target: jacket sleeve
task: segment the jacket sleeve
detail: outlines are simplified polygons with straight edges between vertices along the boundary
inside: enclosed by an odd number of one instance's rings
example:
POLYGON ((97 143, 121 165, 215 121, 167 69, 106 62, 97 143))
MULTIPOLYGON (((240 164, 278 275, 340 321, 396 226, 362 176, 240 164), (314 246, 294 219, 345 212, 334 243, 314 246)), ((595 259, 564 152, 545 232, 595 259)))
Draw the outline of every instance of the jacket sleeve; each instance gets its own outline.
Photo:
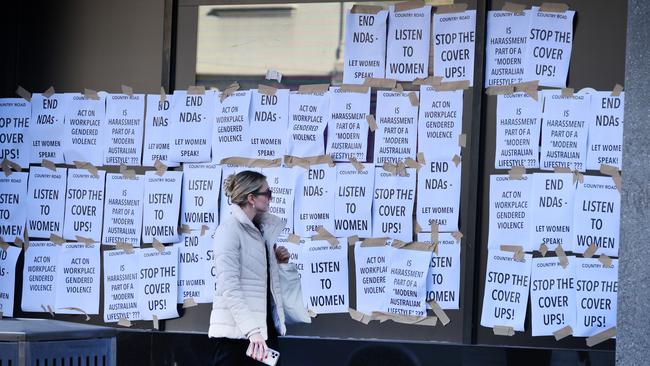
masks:
POLYGON ((262 329, 262 325, 256 322, 249 309, 243 294, 240 275, 241 267, 241 243, 236 232, 227 229, 225 230, 219 230, 215 233, 214 242, 216 273, 216 282, 217 288, 221 290, 226 303, 234 319, 236 324, 245 336, 257 328, 262 329))

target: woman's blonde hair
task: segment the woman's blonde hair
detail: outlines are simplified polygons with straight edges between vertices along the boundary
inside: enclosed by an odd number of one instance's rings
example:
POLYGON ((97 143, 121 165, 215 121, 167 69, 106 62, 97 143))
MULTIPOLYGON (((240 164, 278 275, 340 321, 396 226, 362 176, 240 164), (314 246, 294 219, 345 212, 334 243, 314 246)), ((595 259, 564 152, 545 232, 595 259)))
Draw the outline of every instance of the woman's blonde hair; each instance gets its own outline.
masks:
POLYGON ((254 193, 258 191, 266 180, 266 176, 258 172, 248 170, 229 175, 224 181, 223 185, 224 193, 229 199, 231 203, 236 204, 243 207, 247 201, 247 198, 250 193, 254 193))

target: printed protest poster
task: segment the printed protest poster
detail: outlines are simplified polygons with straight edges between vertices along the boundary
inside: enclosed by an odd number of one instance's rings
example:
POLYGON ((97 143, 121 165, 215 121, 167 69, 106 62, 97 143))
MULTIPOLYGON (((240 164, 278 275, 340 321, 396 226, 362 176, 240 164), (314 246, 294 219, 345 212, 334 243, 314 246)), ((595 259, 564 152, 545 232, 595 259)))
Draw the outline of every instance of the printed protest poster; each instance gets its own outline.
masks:
POLYGON ((52 310, 54 309, 56 291, 56 279, 58 259, 59 254, 63 247, 50 241, 31 241, 24 255, 23 278, 21 310, 27 312, 41 312, 49 305, 52 310))
POLYGON ((123 94, 108 94, 106 98, 106 111, 107 129, 104 151, 104 165, 120 165, 120 164, 140 166, 141 164, 145 105, 145 94, 134 94, 131 96, 123 94))
POLYGON ((319 226, 323 226, 329 233, 335 234, 334 221, 337 171, 336 167, 330 167, 326 164, 313 166, 307 171, 302 168, 293 168, 303 170, 298 173, 296 186, 294 214, 294 232, 301 237, 310 237, 317 234, 317 230, 319 226))
POLYGON ((250 129, 249 129, 251 152, 251 158, 272 159, 282 158, 285 155, 287 142, 287 135, 289 103, 289 89, 278 89, 271 95, 262 93, 258 90, 251 90, 250 123, 250 129))
POLYGON ((487 26, 485 87, 504 85, 510 85, 524 81, 524 74, 526 44, 530 27, 531 13, 529 10, 525 10, 521 13, 516 13, 508 11, 488 11, 487 26))
POLYGON ((388 275, 389 263, 392 251, 397 250, 390 246, 383 244, 376 246, 366 246, 359 241, 355 243, 354 253, 356 280, 356 310, 365 314, 370 314, 375 311, 382 311, 387 293, 386 289, 388 282, 388 275))
POLYGON ((530 241, 531 223, 530 219, 531 213, 530 208, 532 184, 532 175, 523 175, 521 179, 512 179, 507 175, 490 175, 489 223, 488 248, 497 250, 502 245, 521 245, 525 251, 537 250, 540 243, 530 241))
POLYGON ((428 85, 422 85, 420 88, 420 103, 418 125, 418 152, 422 152, 427 159, 432 159, 436 160, 448 158, 456 154, 461 155, 461 148, 459 144, 459 136, 462 132, 463 98, 463 90, 449 91, 435 91, 433 87, 428 85))
POLYGON ((448 158, 444 160, 435 161, 428 159, 426 164, 417 171, 417 196, 416 217, 417 221, 423 229, 431 227, 432 223, 438 223, 440 231, 457 231, 459 214, 462 164, 457 165, 448 158))
POLYGON ((135 247, 139 247, 141 234, 144 202, 144 185, 145 177, 141 175, 135 175, 129 179, 121 174, 108 173, 106 180, 106 194, 104 210, 104 223, 103 228, 102 243, 107 245, 116 244, 121 242, 129 244, 135 247))
POLYGON ((296 168, 274 167, 272 168, 263 168, 261 173, 266 176, 269 187, 272 193, 272 197, 269 205, 268 212, 279 217, 286 223, 280 235, 287 235, 293 233, 294 229, 294 197, 296 193, 296 184, 297 176, 304 168, 296 168))
POLYGON ((214 91, 207 91, 203 94, 188 94, 187 91, 180 90, 176 90, 171 98, 173 98, 170 121, 170 143, 169 160, 177 162, 211 162, 211 139, 217 101, 217 97, 214 91))
POLYGON ((65 130, 64 124, 66 111, 68 107, 68 102, 69 94, 65 94, 59 93, 51 95, 49 98, 40 93, 32 93, 31 114, 31 121, 29 129, 29 133, 31 137, 31 148, 30 163, 40 164, 44 158, 56 164, 60 164, 65 163, 62 146, 64 140, 65 130))
POLYGON ((30 131, 31 103, 24 99, 20 98, 0 98, 0 161, 7 159, 18 164, 22 167, 28 167, 30 162, 31 136, 30 131))
POLYGON ((553 170, 555 166, 563 167, 584 172, 586 167, 587 142, 588 124, 590 117, 590 94, 576 94, 571 97, 562 97, 560 90, 549 90, 541 92, 544 96, 544 106, 542 128, 541 163, 541 170, 553 170))
POLYGON ((616 167, 622 171, 622 152, 624 117, 624 97, 625 93, 621 92, 619 96, 611 96, 611 91, 602 91, 591 94, 591 117, 589 121, 589 131, 587 157, 587 164, 586 168, 590 170, 599 170, 601 164, 605 164, 616 167))
POLYGON ((208 241, 212 244, 205 251, 205 260, 203 260, 203 267, 205 283, 205 287, 202 291, 202 297, 198 302, 205 303, 210 303, 213 301, 213 297, 216 291, 216 263, 214 253, 213 238, 214 232, 206 233, 207 238, 203 238, 204 241, 208 241))
POLYGON ((201 229, 205 224, 212 232, 217 226, 219 221, 218 214, 218 199, 221 187, 221 166, 213 163, 207 164, 197 164, 187 163, 183 165, 183 178, 181 208, 181 224, 186 224, 192 229, 201 229))
POLYGON ((106 93, 99 91, 97 99, 88 98, 81 94, 77 93, 71 93, 68 97, 68 107, 65 116, 65 133, 64 137, 63 150, 66 164, 74 164, 74 161, 88 162, 96 166, 102 166, 104 162, 103 155, 106 136, 106 112, 105 107, 106 93))
POLYGON ((214 124, 212 131, 212 162, 220 162, 223 158, 230 157, 246 157, 250 156, 251 149, 249 133, 249 108, 251 100, 251 90, 241 90, 233 93, 222 101, 220 101, 221 95, 216 101, 216 110, 214 124))
POLYGON ((70 240, 76 240, 77 236, 89 238, 96 242, 101 242, 103 216, 105 180, 106 171, 101 170, 97 171, 97 176, 93 176, 90 172, 84 169, 69 169, 66 193, 65 221, 64 226, 64 238, 70 240))
POLYGON ((390 313, 411 316, 426 316, 426 287, 427 277, 431 255, 432 247, 424 244, 415 242, 401 248, 392 250, 389 261, 389 271, 387 274, 386 295, 384 299, 384 311, 390 313))
POLYGON ((100 280, 100 270, 101 266, 100 255, 100 247, 98 243, 87 245, 83 243, 65 243, 59 255, 56 270, 55 301, 54 312, 58 314, 80 314, 79 309, 90 315, 99 314, 100 280))
POLYGON ((431 5, 426 5, 420 8, 403 11, 396 10, 394 5, 389 7, 388 32, 386 58, 386 78, 396 79, 400 81, 412 81, 418 78, 424 78, 428 77, 429 57, 429 46, 431 23, 431 5))
POLYGON ((16 266, 17 260, 20 254, 21 248, 10 246, 5 249, 0 248, 0 313, 6 317, 13 317, 13 312, 15 297, 14 288, 15 290, 16 266))
POLYGON ((104 308, 104 322, 117 322, 121 319, 136 320, 142 319, 138 306, 137 295, 138 297, 138 272, 139 268, 138 257, 136 253, 127 253, 122 250, 108 250, 103 252, 104 308))
POLYGON ((352 156, 361 162, 365 162, 368 144, 368 124, 366 118, 370 109, 370 87, 366 93, 348 92, 343 91, 338 87, 330 87, 330 98, 329 111, 330 119, 328 127, 328 139, 326 153, 331 156, 334 161, 349 161, 352 156))
POLYGON ((351 164, 337 164, 336 168, 337 172, 336 181, 335 213, 334 222, 335 231, 334 235, 341 237, 345 237, 353 235, 357 235, 361 237, 372 237, 372 204, 375 174, 375 168, 372 163, 363 164, 364 169, 360 172, 351 164))
POLYGON ((481 320, 481 326, 492 328, 496 326, 510 326, 516 331, 524 331, 524 325, 530 285, 532 254, 525 254, 523 260, 519 261, 515 260, 512 252, 507 252, 491 249, 488 253, 488 257, 481 320))
POLYGON ((376 14, 347 12, 346 15, 343 83, 348 84, 363 84, 366 78, 384 78, 385 72, 386 38, 386 32, 388 11, 384 10, 380 10, 376 14))
POLYGON ((532 6, 531 20, 524 58, 526 62, 524 69, 524 80, 539 80, 539 86, 545 86, 563 88, 565 87, 571 57, 573 33, 573 20, 575 11, 569 10, 562 12, 545 12, 539 11, 539 7, 532 6))
POLYGON ((557 257, 537 258, 532 258, 531 283, 531 290, 532 336, 551 336, 555 332, 569 325, 575 330, 575 321, 576 295, 574 277, 574 269, 576 262, 576 257, 568 256, 568 264, 565 269, 561 266, 557 257))
POLYGON ((177 167, 179 163, 171 161, 169 156, 170 152, 171 130, 171 123, 170 123, 172 108, 175 99, 170 96, 166 97, 162 102, 159 95, 155 95, 148 94, 146 97, 146 110, 145 123, 144 146, 142 165, 151 167, 155 165, 156 160, 159 160, 166 165, 170 167, 177 167))
POLYGON ((324 130, 328 123, 329 101, 329 92, 313 93, 305 93, 291 92, 289 100, 289 126, 287 151, 289 155, 301 157, 305 157, 323 155, 325 151, 324 140, 324 130))
POLYGON ((178 272, 177 268, 178 262, 178 248, 175 246, 168 246, 161 252, 154 248, 139 249, 137 252, 139 266, 138 277, 138 294, 137 298, 138 308, 143 320, 152 320, 154 315, 160 320, 174 318, 178 317, 177 306, 177 288, 178 272))
POLYGON ((539 145, 542 110, 542 99, 537 101, 524 92, 515 93, 497 96, 497 123, 495 157, 495 169, 510 169, 515 166, 522 166, 528 169, 539 168, 539 145))
POLYGON ((618 275, 619 259, 612 259, 611 265, 606 267, 596 258, 576 258, 575 272, 576 294, 576 325, 573 329, 573 337, 589 337, 612 327, 616 326, 617 309, 618 275))
POLYGON ((409 157, 415 160, 417 137, 418 113, 418 106, 413 106, 409 97, 409 93, 415 93, 417 97, 418 92, 403 92, 377 91, 377 104, 376 117, 378 129, 375 131, 374 154, 374 161, 375 165, 382 165, 385 161, 395 165, 409 157))
POLYGON ((380 168, 375 170, 375 183, 373 199, 372 224, 373 237, 388 237, 408 242, 412 241, 413 235, 413 221, 412 216, 415 198, 416 178, 416 173, 415 169, 407 168, 404 176, 395 175, 380 168))
POLYGON ((35 166, 30 168, 28 187, 27 210, 28 214, 27 221, 29 238, 49 238, 51 234, 62 236, 63 232, 67 170, 66 168, 56 168, 56 171, 52 171, 44 167, 39 167, 35 166))
POLYGON ((194 231, 189 234, 186 233, 181 236, 180 242, 174 244, 178 252, 178 292, 177 303, 182 304, 185 299, 191 298, 197 303, 201 303, 212 302, 213 292, 206 286, 208 277, 205 271, 209 256, 211 258, 210 262, 214 262, 213 254, 207 252, 212 250, 212 244, 211 231, 204 232, 202 236, 199 231, 194 231))
POLYGON ((6 242, 13 242, 16 238, 23 239, 27 217, 27 202, 28 180, 29 173, 25 172, 14 172, 8 176, 2 174, 0 177, 0 237, 6 242))
POLYGON ((347 243, 346 238, 339 238, 339 244, 335 246, 324 240, 317 240, 305 239, 305 243, 302 247, 301 258, 304 268, 301 274, 301 283, 304 302, 308 308, 317 314, 340 313, 347 313, 349 306, 349 297, 347 243))
POLYGON ((532 177, 532 193, 530 201, 530 222, 533 227, 531 231, 530 245, 535 249, 544 244, 552 251, 560 243, 565 251, 573 251, 572 226, 575 189, 572 173, 534 173, 532 177))
MULTIPOLYGON (((456 240, 451 233, 439 233, 437 253, 433 250, 427 275, 426 294, 426 301, 435 300, 442 309, 459 309, 461 261, 460 257, 461 249, 460 241, 456 240)), ((417 234, 417 241, 428 244, 432 243, 431 233, 421 232, 417 234)))
POLYGON ((178 241, 178 229, 181 189, 183 172, 177 171, 167 171, 163 176, 159 176, 153 171, 146 171, 145 176, 143 220, 143 232, 142 239, 143 243, 152 243, 155 238, 162 243, 172 243, 178 241))
POLYGON ((598 248, 595 254, 605 254, 609 256, 618 256, 620 244, 619 240, 621 209, 621 195, 611 177, 591 176, 584 176, 583 182, 578 182, 575 194, 573 217, 573 248, 575 253, 583 253, 590 245, 595 244, 598 248))
POLYGON ((467 11, 456 13, 443 14, 435 13, 433 19, 433 55, 434 75, 443 77, 445 81, 453 81, 468 80, 470 83, 470 87, 473 86, 474 72, 474 54, 475 44, 476 10, 467 10, 467 11))

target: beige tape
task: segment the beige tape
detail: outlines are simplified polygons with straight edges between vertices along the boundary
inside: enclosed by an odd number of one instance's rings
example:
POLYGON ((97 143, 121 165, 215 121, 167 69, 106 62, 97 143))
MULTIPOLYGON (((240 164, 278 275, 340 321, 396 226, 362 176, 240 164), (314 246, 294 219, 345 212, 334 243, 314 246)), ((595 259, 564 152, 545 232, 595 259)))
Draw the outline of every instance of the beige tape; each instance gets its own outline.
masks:
POLYGON ((461 80, 463 81, 443 82, 442 81, 439 85, 432 87, 437 91, 452 91, 468 89, 470 84, 469 80, 461 80))
POLYGON ((18 86, 15 93, 24 99, 29 102, 31 102, 32 94, 21 86, 18 86))
POLYGON ((407 243, 403 241, 398 239, 394 239, 392 242, 391 246, 398 249, 402 248, 407 245, 407 243))
POLYGON ((513 255, 513 259, 518 262, 523 262, 525 257, 525 253, 522 248, 521 250, 516 251, 513 255))
POLYGON ((159 330, 159 320, 156 314, 152 316, 153 327, 155 330, 159 330))
POLYGON ((41 308, 43 309, 43 312, 45 312, 49 313, 51 317, 54 317, 55 315, 51 306, 52 305, 47 305, 41 304, 41 308))
POLYGON ((570 173, 572 172, 570 168, 566 167, 559 166, 555 166, 554 168, 554 172, 557 173, 570 173))
POLYGON ((300 240, 301 240, 300 236, 294 234, 290 234, 288 237, 287 241, 296 244, 300 244, 300 240))
POLYGON ((523 250, 523 246, 519 245, 500 245, 500 249, 501 251, 512 252, 514 253, 523 250))
POLYGON ((613 89, 611 95, 612 96, 616 97, 620 96, 620 95, 623 90, 624 89, 622 85, 618 84, 616 84, 613 89))
POLYGON ((3 239, 5 238, 0 237, 0 248, 5 251, 9 248, 10 245, 3 239))
POLYGON ((116 249, 120 249, 124 251, 125 253, 130 254, 134 253, 134 248, 131 244, 124 242, 119 242, 117 243, 116 244, 116 249))
POLYGON ((401 83, 396 83, 396 86, 392 89, 390 90, 393 92, 400 92, 400 93, 404 91, 403 87, 401 83))
POLYGON ((420 169, 422 165, 420 163, 413 159, 409 157, 407 157, 404 161, 406 167, 416 169, 420 169))
POLYGON ((2 164, 1 164, 3 172, 6 177, 10 176, 12 174, 12 170, 11 169, 7 159, 6 159, 4 160, 3 160, 2 164))
POLYGON ((598 260, 602 263, 604 267, 608 268, 610 267, 612 263, 612 259, 604 253, 599 256, 598 260))
POLYGON ((192 231, 188 224, 181 224, 179 227, 179 232, 181 233, 185 233, 190 234, 192 231))
POLYGON ((446 326, 450 321, 449 317, 447 315, 438 303, 434 300, 429 300, 428 303, 437 317, 443 325, 444 326, 446 326))
POLYGON ((397 323, 416 325, 436 326, 437 319, 436 317, 416 316, 411 316, 395 314, 383 312, 376 311, 371 314, 372 320, 378 320, 382 323, 388 320, 391 320, 397 323))
POLYGON ((588 347, 592 347, 601 343, 616 336, 617 332, 616 326, 608 329, 598 333, 586 339, 586 344, 588 347))
POLYGON ((552 3, 548 2, 550 3, 544 3, 540 6, 539 11, 546 12, 554 12, 561 13, 565 12, 569 10, 569 6, 567 4, 559 3, 552 3))
POLYGON ((595 243, 592 243, 585 251, 583 254, 583 257, 586 258, 590 258, 594 255, 597 250, 597 247, 595 243))
POLYGON ((509 179, 514 180, 521 180, 526 173, 526 171, 525 167, 521 166, 513 166, 509 172, 509 179))
POLYGON ((375 120, 374 115, 370 114, 369 113, 366 117, 366 121, 368 122, 369 128, 372 132, 376 131, 378 127, 375 120))
POLYGON ((286 167, 291 168, 295 166, 299 166, 305 169, 309 170, 311 166, 311 165, 308 160, 303 158, 288 155, 284 155, 284 163, 286 167))
POLYGON ((451 234, 457 242, 460 242, 464 235, 459 231, 456 231, 451 234))
POLYGON ((418 222, 416 221, 418 220, 414 220, 414 230, 415 234, 420 234, 418 233, 422 232, 422 228, 418 222))
POLYGON ((313 309, 308 309, 307 311, 309 316, 312 318, 315 318, 319 315, 312 310, 313 309))
POLYGON ((84 98, 92 100, 99 100, 98 92, 92 89, 84 89, 84 98))
POLYGON ((268 69, 266 73, 265 79, 268 80, 276 80, 280 84, 283 76, 279 71, 272 69, 268 69))
POLYGON ((416 158, 417 162, 424 165, 426 162, 425 156, 423 152, 418 152, 416 158))
POLYGON ((372 320, 372 317, 369 315, 358 311, 352 308, 349 308, 348 312, 353 320, 360 322, 366 325, 372 320))
POLYGON ((577 171, 575 171, 573 175, 573 182, 574 184, 577 182, 583 183, 584 181, 584 175, 581 173, 577 171))
POLYGON ((414 0, 412 1, 407 1, 396 3, 394 6, 394 11, 397 12, 407 11, 424 7, 425 5, 424 1, 420 0, 414 0))
POLYGON ((160 253, 164 252, 165 251, 165 247, 159 240, 155 239, 153 239, 152 246, 155 249, 160 253))
POLYGON ((517 14, 522 14, 526 8, 526 5, 522 4, 515 3, 509 2, 505 2, 501 10, 511 12, 517 14))
POLYGON ((367 5, 354 4, 351 10, 352 15, 353 14, 376 14, 380 12, 380 11, 385 9, 381 6, 377 6, 367 5))
POLYGON ((300 85, 298 91, 298 93, 322 93, 327 92, 330 86, 330 84, 309 84, 305 85, 300 85))
POLYGON ((566 268, 568 265, 568 259, 564 250, 561 244, 558 244, 556 247, 555 252, 559 260, 560 266, 562 266, 562 268, 566 268))
POLYGON ((182 308, 184 308, 184 309, 198 306, 198 305, 192 297, 184 298, 182 308))
POLYGON ((65 307, 61 309, 76 311, 80 312, 85 315, 85 321, 89 321, 91 319, 89 315, 82 309, 78 307, 65 307))
POLYGON ((556 341, 558 341, 564 338, 573 334, 573 331, 571 326, 566 326, 554 332, 553 333, 554 336, 556 341))
POLYGON ((129 95, 127 96, 132 97, 133 95, 133 88, 129 86, 125 85, 121 85, 122 94, 129 95))
POLYGON ((513 94, 514 92, 514 86, 510 85, 506 85, 502 86, 491 86, 487 88, 486 93, 488 95, 504 95, 513 94))
POLYGON ((261 168, 274 167, 280 167, 283 160, 279 158, 275 159, 259 159, 240 157, 229 157, 221 160, 219 164, 226 165, 232 165, 248 167, 257 167, 261 168))
POLYGON ((619 171, 617 167, 605 164, 601 164, 600 167, 600 172, 605 175, 613 176, 615 175, 619 175, 619 171))
POLYGON ((74 164, 77 169, 84 169, 88 171, 93 177, 97 178, 99 177, 98 173, 98 169, 92 164, 88 162, 78 161, 74 161, 74 164))
POLYGON ((235 82, 231 84, 220 94, 220 101, 222 102, 227 98, 236 92, 240 88, 240 84, 237 82, 235 82))
POLYGON ((56 167, 55 163, 49 160, 45 159, 43 159, 41 163, 41 166, 46 168, 52 171, 55 171, 56 173, 56 167))
POLYGON ((503 336, 514 336, 515 333, 513 327, 509 326, 503 326, 497 325, 493 327, 493 331, 494 335, 503 336))
POLYGON ((461 148, 465 148, 467 143, 467 135, 464 133, 463 133, 459 135, 458 144, 461 148))
POLYGON ((200 236, 204 236, 206 232, 210 229, 208 225, 203 224, 201 227, 200 236))
POLYGON ((363 240, 360 246, 363 247, 381 247, 386 246, 387 240, 390 238, 385 237, 382 237, 378 238, 367 238, 363 240))
POLYGON ((65 239, 53 233, 51 233, 50 236, 50 241, 58 245, 65 243, 65 239))
MULTIPOLYGON (((399 249, 416 250, 430 252, 435 250, 436 249, 434 245, 429 243, 423 242, 419 242, 416 241, 408 243, 399 249)), ((437 255, 437 250, 436 253, 437 255)))
POLYGON ((466 3, 459 3, 455 4, 438 6, 435 13, 437 14, 441 14, 458 13, 466 11, 468 6, 466 3))
POLYGON ((387 88, 391 89, 395 87, 397 82, 396 79, 377 78, 373 78, 369 77, 371 78, 365 78, 363 85, 370 86, 368 87, 383 88, 387 88))
POLYGON ((117 325, 124 327, 131 327, 132 325, 131 321, 128 318, 122 317, 118 320, 117 325))
POLYGON ((51 96, 55 94, 55 90, 53 86, 50 86, 43 94, 44 97, 49 99, 51 96))
POLYGON ((164 87, 161 86, 160 91, 160 101, 161 103, 165 101, 166 99, 166 93, 164 87))
POLYGON ((622 179, 620 175, 613 175, 612 178, 618 191, 621 192, 622 186, 622 179))
POLYGON ((350 84, 343 84, 339 87, 342 92, 353 93, 360 93, 364 94, 368 93, 370 87, 366 85, 350 84))
MULTIPOLYGON (((395 164, 395 165, 388 162, 384 162, 383 166, 382 164, 382 169, 387 172, 391 173, 393 175, 399 175, 405 176, 405 171, 403 175, 401 170, 399 164, 395 164)), ((404 170, 406 166, 404 164, 404 170)))
POLYGON ((455 154, 453 158, 452 159, 452 160, 454 163, 457 168, 458 166, 462 161, 461 157, 459 155, 455 154))
POLYGON ((96 243, 93 239, 77 235, 75 237, 77 242, 82 243, 86 246, 90 246, 96 243))
POLYGON ((572 88, 563 88, 561 91, 561 97, 568 97, 572 98, 574 95, 574 89, 572 88))
POLYGON ((196 86, 196 85, 192 86, 189 86, 186 93, 188 95, 204 95, 206 90, 205 87, 206 86, 200 85, 196 86))
POLYGON ((419 100, 416 93, 413 91, 412 91, 408 93, 409 100, 412 106, 419 106, 420 101, 419 100))
POLYGON ((416 78, 411 84, 415 86, 422 85, 437 86, 441 83, 443 78, 439 76, 431 76, 424 79, 420 78, 416 78))
POLYGON ((538 80, 534 80, 534 81, 525 82, 514 84, 514 88, 515 92, 523 92, 527 93, 530 97, 537 101, 539 100, 538 90, 537 90, 539 86, 539 82, 538 80))
POLYGON ((351 163, 357 171, 358 172, 362 172, 365 168, 365 166, 357 160, 354 156, 349 156, 351 157, 349 159, 351 163))
POLYGON ((168 167, 158 159, 155 160, 154 166, 156 170, 156 172, 155 174, 159 176, 163 176, 167 170, 168 167))
POLYGON ((262 94, 269 95, 274 95, 276 94, 278 89, 277 88, 261 84, 258 84, 258 92, 262 94))
POLYGON ((539 250, 544 258, 549 250, 547 245, 543 243, 542 243, 539 248, 539 250))
POLYGON ((337 246, 339 243, 338 239, 335 237, 327 230, 321 225, 317 229, 318 234, 311 237, 312 240, 324 240, 328 241, 331 246, 337 246))
POLYGON ((348 236, 347 241, 349 246, 354 246, 360 239, 358 235, 348 236))
POLYGON ((126 165, 122 164, 120 166, 120 172, 124 178, 131 179, 135 179, 136 175, 136 173, 134 169, 128 169, 126 165))

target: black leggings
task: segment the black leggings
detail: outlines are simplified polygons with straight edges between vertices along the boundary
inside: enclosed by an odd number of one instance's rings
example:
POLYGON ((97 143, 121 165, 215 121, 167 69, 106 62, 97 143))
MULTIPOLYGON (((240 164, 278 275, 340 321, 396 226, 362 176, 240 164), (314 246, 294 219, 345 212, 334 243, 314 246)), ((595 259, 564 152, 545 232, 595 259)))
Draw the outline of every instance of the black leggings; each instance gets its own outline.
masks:
MULTIPOLYGON (((255 366, 264 365, 264 364, 249 357, 245 354, 250 342, 246 339, 216 338, 216 345, 214 353, 212 365, 215 366, 236 366, 240 365, 247 366, 255 366)), ((275 350, 279 350, 278 336, 274 326, 270 326, 268 329, 269 333, 269 338, 266 342, 267 346, 275 350)), ((280 365, 279 361, 276 365, 280 365)))

